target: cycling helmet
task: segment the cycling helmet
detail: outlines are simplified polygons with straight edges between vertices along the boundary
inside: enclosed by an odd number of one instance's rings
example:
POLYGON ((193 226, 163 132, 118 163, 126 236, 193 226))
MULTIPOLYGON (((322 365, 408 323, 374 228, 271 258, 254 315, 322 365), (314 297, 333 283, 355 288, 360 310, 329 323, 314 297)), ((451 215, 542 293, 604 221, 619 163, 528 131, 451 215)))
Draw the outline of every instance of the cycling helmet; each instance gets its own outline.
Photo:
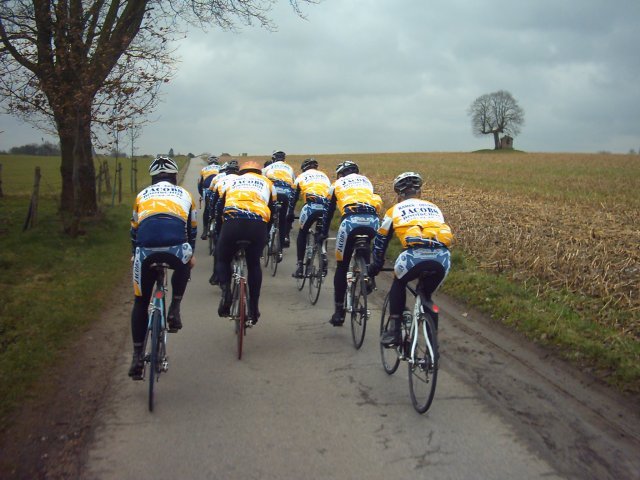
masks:
POLYGON ((240 169, 240 172, 255 171, 261 172, 263 170, 260 166, 259 162, 258 162, 254 160, 248 160, 244 162, 243 163, 240 169))
POLYGON ((157 156, 151 163, 149 168, 149 172, 152 177, 159 174, 177 174, 179 169, 175 161, 167 156, 157 156))
POLYGON ((303 161, 301 165, 301 169, 303 172, 309 169, 315 169, 318 167, 318 163, 316 159, 312 158, 308 158, 303 161))
POLYGON ((212 155, 208 157, 208 163, 209 165, 214 164, 218 165, 219 164, 219 160, 217 156, 213 155, 212 155))
POLYGON ((396 193, 400 194, 413 193, 417 192, 421 187, 423 183, 422 176, 418 173, 409 171, 402 173, 395 178, 393 184, 394 189, 396 193))
POLYGON ((239 169, 238 163, 236 159, 228 161, 227 164, 227 168, 226 173, 238 173, 239 169))
POLYGON ((286 155, 284 151, 278 150, 279 151, 274 151, 272 155, 272 160, 275 161, 284 161, 286 157, 286 155))
POLYGON ((336 173, 339 178, 347 175, 353 173, 359 173, 359 168, 357 164, 351 161, 346 161, 339 164, 336 168, 336 173))

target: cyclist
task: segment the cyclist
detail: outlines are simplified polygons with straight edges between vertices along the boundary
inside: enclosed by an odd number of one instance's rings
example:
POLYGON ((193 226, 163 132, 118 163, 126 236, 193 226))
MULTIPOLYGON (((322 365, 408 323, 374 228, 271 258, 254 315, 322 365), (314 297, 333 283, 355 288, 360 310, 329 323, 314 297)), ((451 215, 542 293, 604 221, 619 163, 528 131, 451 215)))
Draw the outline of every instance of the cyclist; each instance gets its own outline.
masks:
POLYGON ((230 286, 231 276, 231 263, 236 250, 236 241, 247 240, 251 242, 245 251, 248 271, 249 307, 248 316, 255 325, 260 317, 259 300, 262 281, 262 274, 260 259, 267 238, 268 226, 277 196, 276 191, 271 181, 262 174, 259 162, 248 160, 240 167, 240 175, 225 186, 221 199, 223 207, 216 212, 216 229, 220 228, 216 249, 216 273, 222 289, 222 296, 218 310, 219 317, 229 316, 232 299, 230 286))
POLYGON ((384 256, 389 242, 394 232, 402 244, 403 250, 396 259, 394 269, 394 277, 389 294, 389 302, 390 320, 388 330, 381 335, 381 343, 386 347, 393 347, 401 341, 401 321, 406 299, 406 284, 420 276, 421 272, 427 271, 431 272, 427 281, 423 281, 426 295, 431 295, 445 279, 450 267, 450 254, 449 249, 453 242, 453 235, 450 228, 445 222, 442 212, 436 205, 420 198, 423 181, 419 173, 405 172, 396 177, 393 184, 394 189, 398 196, 398 204, 388 209, 375 237, 371 263, 368 269, 369 275, 374 276, 378 274, 384 263, 384 256))
MULTIPOLYGON (((234 159, 222 165, 220 169, 220 172, 216 177, 209 188, 211 199, 211 214, 214 219, 221 214, 224 204, 220 200, 224 192, 226 187, 233 179, 238 177, 239 168, 237 160, 234 159)), ((213 271, 208 283, 212 285, 217 285, 220 283, 217 279, 215 262, 218 256, 214 256, 214 262, 213 271)), ((219 235, 219 231, 220 225, 217 225, 218 230, 215 230, 216 239, 219 235)), ((214 229, 217 227, 214 223, 214 229)))
POLYGON ((144 365, 142 347, 146 333, 148 308, 155 279, 155 271, 149 267, 154 262, 167 263, 174 271, 171 278, 172 290, 172 298, 167 317, 169 330, 175 332, 182 328, 180 313, 180 304, 190 276, 190 270, 195 263, 194 252, 197 233, 197 212, 193 198, 187 190, 177 185, 178 166, 173 159, 163 156, 159 156, 152 161, 149 170, 153 183, 141 191, 137 196, 134 204, 131 225, 131 234, 133 253, 133 281, 135 298, 131 316, 131 326, 133 345, 133 357, 128 375, 134 379, 141 379, 144 365))
POLYGON ((203 231, 201 237, 202 241, 206 239, 208 234, 208 230, 207 228, 211 213, 210 207, 209 202, 210 204, 209 188, 214 178, 218 175, 220 170, 218 157, 212 155, 207 158, 208 165, 201 169, 197 185, 198 190, 200 197, 204 201, 203 222, 203 231))
POLYGON ((323 221, 323 237, 327 238, 331 220, 337 207, 341 215, 341 222, 336 237, 336 268, 334 278, 334 296, 335 310, 330 320, 332 326, 343 326, 345 314, 343 302, 347 284, 346 275, 353 251, 355 235, 366 234, 372 239, 379 225, 378 214, 382 206, 382 201, 379 195, 374 193, 373 185, 367 177, 360 174, 358 165, 351 161, 346 161, 339 164, 336 169, 337 179, 330 188, 329 195, 330 200, 324 212, 323 221))
MULTIPOLYGON (((272 181, 276 189, 278 200, 281 204, 279 220, 280 226, 280 246, 287 248, 291 245, 289 235, 294 220, 292 212, 289 217, 289 209, 294 207, 293 201, 295 176, 293 168, 285 162, 286 156, 285 152, 278 150, 273 153, 271 159, 267 160, 264 164, 263 174, 272 181)), ((280 260, 283 253, 279 252, 280 260)))
MULTIPOLYGON (((303 259, 305 251, 308 233, 312 224, 316 221, 322 221, 325 206, 328 202, 329 190, 331 186, 331 182, 326 174, 318 169, 318 161, 313 158, 307 158, 302 162, 301 167, 302 172, 296 179, 294 185, 294 196, 290 207, 288 216, 292 217, 294 208, 300 196, 304 203, 299 216, 300 228, 297 239, 297 266, 293 276, 297 278, 302 278, 304 274, 303 259)), ((323 259, 325 263, 323 272, 326 276, 326 259, 323 259)))

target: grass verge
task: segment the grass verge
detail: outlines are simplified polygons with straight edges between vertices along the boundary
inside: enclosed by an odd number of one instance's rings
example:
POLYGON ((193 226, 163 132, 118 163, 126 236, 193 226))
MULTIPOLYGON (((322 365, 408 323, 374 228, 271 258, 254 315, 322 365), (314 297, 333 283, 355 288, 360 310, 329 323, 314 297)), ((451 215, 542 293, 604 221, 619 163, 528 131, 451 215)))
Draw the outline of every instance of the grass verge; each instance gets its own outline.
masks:
POLYGON ((21 229, 27 201, 23 196, 3 198, 0 210, 1 237, 3 247, 0 254, 0 389, 0 427, 6 427, 7 413, 32 392, 30 387, 50 364, 55 363, 60 354, 99 313, 111 296, 112 286, 121 281, 129 268, 130 244, 127 231, 130 208, 128 204, 104 209, 100 217, 83 223, 86 234, 73 239, 63 233, 57 213, 57 197, 41 197, 39 207, 39 221, 36 228, 22 233, 21 229))

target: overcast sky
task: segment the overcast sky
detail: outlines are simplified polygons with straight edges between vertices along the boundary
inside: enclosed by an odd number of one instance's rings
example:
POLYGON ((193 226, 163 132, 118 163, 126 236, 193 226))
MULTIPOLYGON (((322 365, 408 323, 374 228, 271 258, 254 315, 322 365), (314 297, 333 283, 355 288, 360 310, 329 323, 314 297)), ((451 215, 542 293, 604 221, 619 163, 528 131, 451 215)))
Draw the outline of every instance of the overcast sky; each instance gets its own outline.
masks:
MULTIPOLYGON (((466 151, 494 147, 491 136, 478 138, 472 134, 468 107, 479 95, 507 89, 525 111, 525 121, 514 147, 527 151, 558 152, 639 151, 640 142, 640 0, 521 0, 510 2, 491 0, 325 0, 317 5, 302 5, 307 20, 295 16, 287 1, 279 0, 271 15, 279 30, 273 33, 257 27, 242 27, 239 32, 194 30, 179 45, 180 71, 163 90, 163 102, 152 116, 159 120, 146 127, 138 144, 140 153, 166 152, 172 147, 176 153, 229 153, 270 154, 275 148, 290 153, 338 153, 434 151, 466 151)), ((0 114, 0 149, 39 141, 43 135, 0 114)))

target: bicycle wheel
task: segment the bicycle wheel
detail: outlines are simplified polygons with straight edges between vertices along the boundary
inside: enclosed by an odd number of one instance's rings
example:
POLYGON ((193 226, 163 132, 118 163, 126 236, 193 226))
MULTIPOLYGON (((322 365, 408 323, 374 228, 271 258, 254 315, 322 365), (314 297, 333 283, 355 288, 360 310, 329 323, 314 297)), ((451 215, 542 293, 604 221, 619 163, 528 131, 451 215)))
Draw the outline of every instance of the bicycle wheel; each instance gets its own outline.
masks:
MULTIPOLYGON (((381 343, 379 344, 382 364, 386 373, 390 375, 396 372, 400 362, 400 358, 398 354, 397 348, 385 348, 381 343)), ((384 301, 381 318, 380 327, 380 335, 382 336, 383 332, 386 331, 389 321, 389 294, 387 294, 384 301)))
POLYGON ((154 408, 155 393, 154 388, 157 377, 159 373, 159 357, 160 335, 160 330, 161 314, 158 310, 154 310, 152 314, 151 324, 151 328, 148 332, 149 337, 147 343, 148 348, 149 368, 148 403, 148 408, 151 413, 154 408))
POLYGON ((272 238, 271 231, 268 236, 267 242, 264 247, 263 249, 262 258, 264 267, 268 267, 270 259, 271 255, 271 240, 272 238))
POLYGON ((246 328, 247 310, 246 282, 244 278, 241 278, 238 287, 238 314, 236 318, 237 351, 238 359, 239 361, 242 357, 243 345, 243 340, 246 333, 245 326, 246 328))
POLYGON ((323 265, 321 250, 318 245, 315 245, 311 258, 306 269, 309 273, 309 300, 313 306, 317 303, 322 285, 323 279, 322 271, 323 265))
POLYGON ((352 307, 351 316, 351 329, 354 348, 359 349, 362 345, 364 340, 369 312, 368 313, 366 275, 366 264, 364 258, 357 254, 355 260, 353 283, 351 292, 352 298, 351 303, 352 307))
POLYGON ((418 321, 417 335, 417 339, 414 353, 408 364, 409 389, 412 403, 416 411, 422 414, 426 412, 430 407, 435 393, 438 369, 438 350, 437 333, 435 329, 433 321, 430 315, 421 314, 418 321))
POLYGON ((275 277, 277 270, 279 261, 278 257, 281 250, 280 245, 280 239, 279 228, 277 227, 273 229, 273 236, 271 240, 271 252, 270 250, 271 258, 271 275, 275 277))
POLYGON ((303 262, 304 262, 303 269, 303 278, 296 278, 296 284, 299 291, 303 289, 306 282, 307 277, 309 277, 311 272, 311 259, 307 253, 313 248, 313 238, 311 232, 308 232, 306 241, 305 252, 303 262))

